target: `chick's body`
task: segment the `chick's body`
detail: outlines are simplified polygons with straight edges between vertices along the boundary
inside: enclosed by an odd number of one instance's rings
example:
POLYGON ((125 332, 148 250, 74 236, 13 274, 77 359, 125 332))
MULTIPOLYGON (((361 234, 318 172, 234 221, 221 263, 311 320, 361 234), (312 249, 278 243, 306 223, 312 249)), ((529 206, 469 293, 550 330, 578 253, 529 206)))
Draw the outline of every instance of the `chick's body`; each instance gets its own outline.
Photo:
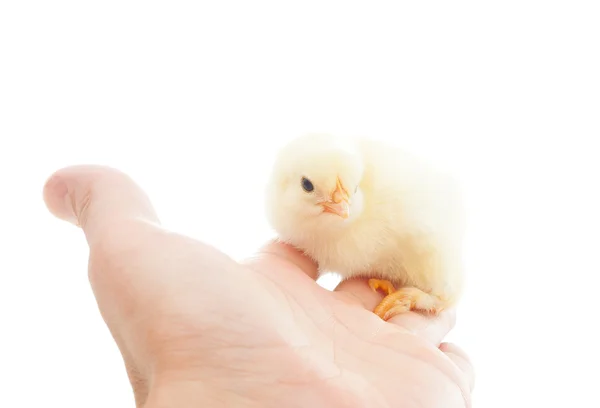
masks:
POLYGON ((388 295, 375 311, 384 319, 409 310, 420 310, 436 313, 454 304, 461 294, 463 279, 462 244, 464 221, 459 190, 451 178, 408 153, 374 140, 338 138, 330 135, 307 135, 295 140, 282 150, 275 165, 268 192, 268 218, 281 239, 299 248, 316 261, 321 273, 336 272, 344 278, 367 277, 373 289, 382 288, 388 295), (323 211, 321 207, 334 197, 336 188, 346 193, 349 216, 342 216, 335 212, 323 211), (302 190, 299 183, 304 179, 309 179, 315 188, 311 191, 302 190))

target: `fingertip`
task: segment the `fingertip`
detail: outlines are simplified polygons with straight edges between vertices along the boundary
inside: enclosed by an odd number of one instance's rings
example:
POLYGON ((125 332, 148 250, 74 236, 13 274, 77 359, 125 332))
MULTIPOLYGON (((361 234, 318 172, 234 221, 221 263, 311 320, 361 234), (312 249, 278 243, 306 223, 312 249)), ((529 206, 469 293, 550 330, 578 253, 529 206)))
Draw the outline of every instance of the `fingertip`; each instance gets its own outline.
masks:
POLYGON ((107 166, 91 165, 77 165, 62 168, 54 172, 46 181, 43 188, 43 199, 49 211, 58 218, 72 223, 81 227, 89 238, 98 232, 114 228, 114 224, 125 219, 140 219, 158 223, 158 218, 148 198, 139 186, 131 178, 121 171, 107 166))
POLYGON ((72 206, 68 205, 68 185, 60 174, 60 170, 51 175, 44 184, 43 189, 43 199, 47 208, 51 214, 60 219, 71 223, 76 224, 76 218, 72 206))
POLYGON ((82 214, 87 208, 94 186, 100 178, 108 176, 124 176, 124 174, 115 169, 106 166, 90 165, 74 165, 61 168, 55 171, 47 180, 44 186, 44 200, 50 212, 58 218, 72 223, 78 226, 82 226, 83 220, 86 214, 82 214))
POLYGON ((458 356, 462 358, 468 362, 470 362, 470 359, 466 352, 460 347, 454 343, 448 342, 443 342, 445 343, 441 343, 439 347, 441 351, 442 351, 446 353, 451 353, 458 356))

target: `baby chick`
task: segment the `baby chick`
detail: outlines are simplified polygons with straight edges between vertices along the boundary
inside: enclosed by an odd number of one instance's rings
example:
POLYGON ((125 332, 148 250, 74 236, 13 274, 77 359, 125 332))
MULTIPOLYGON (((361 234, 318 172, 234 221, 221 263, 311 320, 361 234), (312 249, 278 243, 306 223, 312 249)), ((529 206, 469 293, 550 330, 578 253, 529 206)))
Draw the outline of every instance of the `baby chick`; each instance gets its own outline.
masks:
POLYGON ((384 320, 411 310, 436 314, 456 303, 462 291, 463 280, 462 244, 464 224, 461 199, 458 188, 451 178, 407 153, 375 140, 339 137, 326 134, 308 134, 294 140, 284 146, 276 157, 267 189, 267 218, 281 240, 295 246, 317 262, 320 274, 333 271, 343 278, 367 277, 372 290, 381 290, 387 295, 373 311, 384 320))

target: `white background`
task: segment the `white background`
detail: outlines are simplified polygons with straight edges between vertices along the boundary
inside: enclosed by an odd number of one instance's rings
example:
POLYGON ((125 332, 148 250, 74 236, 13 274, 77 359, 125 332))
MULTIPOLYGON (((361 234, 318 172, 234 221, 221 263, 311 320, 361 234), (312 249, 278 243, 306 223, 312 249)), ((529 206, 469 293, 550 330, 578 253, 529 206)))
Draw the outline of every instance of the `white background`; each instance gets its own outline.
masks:
POLYGON ((40 194, 44 181, 54 170, 69 164, 94 163, 116 166, 132 175, 150 194, 166 226, 214 244, 235 257, 245 257, 272 235, 263 218, 262 187, 274 152, 281 143, 307 130, 383 137, 453 170, 465 185, 469 216, 468 265, 469 285, 452 338, 469 352, 477 368, 475 407, 600 406, 598 333, 599 231, 600 14, 591 1, 415 2, 236 2, 28 1, 6 0, 0 8, 0 406, 129 407, 134 404, 118 352, 101 319, 87 281, 87 248, 81 232, 47 214, 40 194))

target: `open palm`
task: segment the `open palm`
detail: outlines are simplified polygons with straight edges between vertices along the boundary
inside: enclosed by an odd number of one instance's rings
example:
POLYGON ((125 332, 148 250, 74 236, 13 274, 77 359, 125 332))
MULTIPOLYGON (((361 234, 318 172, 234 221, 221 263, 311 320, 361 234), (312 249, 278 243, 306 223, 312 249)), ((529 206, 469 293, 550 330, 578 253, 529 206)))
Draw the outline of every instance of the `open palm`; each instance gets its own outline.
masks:
POLYGON ((101 312, 122 353, 138 406, 152 407, 175 406, 247 407, 469 407, 473 376, 472 369, 465 355, 456 346, 440 343, 454 323, 454 313, 448 312, 435 319, 408 312, 385 323, 370 311, 383 296, 373 292, 363 280, 345 281, 332 292, 320 287, 315 281, 317 269, 314 263, 292 248, 276 242, 267 244, 252 259, 240 264, 210 246, 163 229, 146 196, 133 181, 120 172, 102 167, 81 166, 60 170, 49 179, 45 187, 45 200, 53 214, 82 226, 90 247, 89 277, 101 312))

